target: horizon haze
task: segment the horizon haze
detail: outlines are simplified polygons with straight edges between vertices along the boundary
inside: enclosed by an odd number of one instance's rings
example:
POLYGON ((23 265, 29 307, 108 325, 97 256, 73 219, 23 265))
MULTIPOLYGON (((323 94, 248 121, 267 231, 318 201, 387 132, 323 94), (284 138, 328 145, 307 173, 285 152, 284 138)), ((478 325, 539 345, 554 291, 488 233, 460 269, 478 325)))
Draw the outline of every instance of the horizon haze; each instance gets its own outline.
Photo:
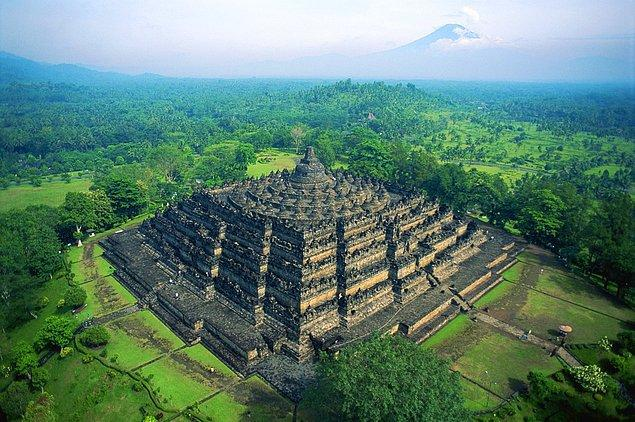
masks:
POLYGON ((132 74, 152 73, 174 77, 229 77, 418 79, 602 82, 633 82, 635 62, 635 27, 631 1, 564 1, 553 4, 547 1, 523 2, 481 1, 465 2, 357 0, 343 4, 328 1, 319 3, 278 1, 256 2, 139 1, 87 2, 72 0, 52 4, 42 1, 9 1, 0 5, 0 50, 35 61, 56 64, 74 64, 96 70, 132 74))

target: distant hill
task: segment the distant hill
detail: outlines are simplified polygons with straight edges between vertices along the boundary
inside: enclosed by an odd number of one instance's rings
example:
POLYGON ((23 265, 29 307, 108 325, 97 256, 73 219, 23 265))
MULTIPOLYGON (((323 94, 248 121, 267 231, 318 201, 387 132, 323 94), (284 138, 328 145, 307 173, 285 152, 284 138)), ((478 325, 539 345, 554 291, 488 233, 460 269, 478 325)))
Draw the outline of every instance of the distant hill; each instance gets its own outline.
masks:
POLYGON ((0 84, 4 84, 14 82, 44 82, 90 84, 102 84, 126 82, 127 81, 161 79, 163 76, 152 74, 146 74, 134 76, 113 72, 103 72, 76 65, 68 64, 48 64, 27 59, 19 56, 4 52, 0 52, 0 84))
MULTIPOLYGON (((502 42, 484 37, 459 24, 447 24, 425 36, 396 48, 369 54, 354 56, 335 54, 298 58, 286 61, 270 61, 232 65, 210 69, 210 77, 249 78, 338 79, 349 78, 382 80, 393 79, 401 80, 412 79, 516 81, 616 82, 626 82, 635 83, 635 57, 625 61, 600 56, 590 57, 577 57, 571 60, 558 57, 542 57, 502 42)), ((46 81, 85 84, 106 84, 126 82, 142 82, 172 79, 154 74, 145 74, 133 76, 120 73, 98 71, 75 65, 65 64, 52 65, 34 61, 7 53, 0 52, 0 84, 12 82, 41 82, 46 81)))

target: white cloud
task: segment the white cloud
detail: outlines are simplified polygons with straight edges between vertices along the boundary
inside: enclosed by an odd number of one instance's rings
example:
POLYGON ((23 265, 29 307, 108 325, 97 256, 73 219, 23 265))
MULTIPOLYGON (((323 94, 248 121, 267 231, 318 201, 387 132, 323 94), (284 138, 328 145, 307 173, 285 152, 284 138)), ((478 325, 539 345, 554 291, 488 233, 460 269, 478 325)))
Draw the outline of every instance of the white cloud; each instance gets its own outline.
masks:
POLYGON ((462 12, 468 19, 471 23, 478 23, 480 20, 480 15, 478 11, 477 11, 473 8, 469 6, 463 6, 461 10, 462 12))

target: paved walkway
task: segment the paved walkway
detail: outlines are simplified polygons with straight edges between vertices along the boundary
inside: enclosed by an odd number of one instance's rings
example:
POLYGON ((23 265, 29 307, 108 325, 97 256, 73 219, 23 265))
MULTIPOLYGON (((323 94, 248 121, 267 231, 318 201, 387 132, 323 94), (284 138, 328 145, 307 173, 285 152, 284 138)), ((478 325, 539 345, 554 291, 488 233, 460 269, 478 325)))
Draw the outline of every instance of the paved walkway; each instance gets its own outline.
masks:
MULTIPOLYGON (((573 367, 581 366, 581 363, 565 349, 549 341, 543 339, 532 334, 529 334, 525 340, 547 350, 553 351, 569 365, 573 367)), ((479 311, 474 311, 472 314, 476 317, 475 318, 494 327, 517 337, 520 337, 526 333, 523 330, 491 316, 479 311)))

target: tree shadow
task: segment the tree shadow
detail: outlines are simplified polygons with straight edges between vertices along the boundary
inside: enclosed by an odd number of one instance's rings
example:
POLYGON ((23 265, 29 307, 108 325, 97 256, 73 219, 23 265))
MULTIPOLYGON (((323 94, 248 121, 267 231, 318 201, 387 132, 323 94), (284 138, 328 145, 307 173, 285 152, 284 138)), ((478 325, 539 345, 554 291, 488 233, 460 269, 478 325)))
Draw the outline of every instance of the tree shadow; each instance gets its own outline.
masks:
POLYGON ((514 391, 523 392, 527 390, 527 386, 524 380, 519 379, 510 377, 508 379, 508 387, 514 391))

